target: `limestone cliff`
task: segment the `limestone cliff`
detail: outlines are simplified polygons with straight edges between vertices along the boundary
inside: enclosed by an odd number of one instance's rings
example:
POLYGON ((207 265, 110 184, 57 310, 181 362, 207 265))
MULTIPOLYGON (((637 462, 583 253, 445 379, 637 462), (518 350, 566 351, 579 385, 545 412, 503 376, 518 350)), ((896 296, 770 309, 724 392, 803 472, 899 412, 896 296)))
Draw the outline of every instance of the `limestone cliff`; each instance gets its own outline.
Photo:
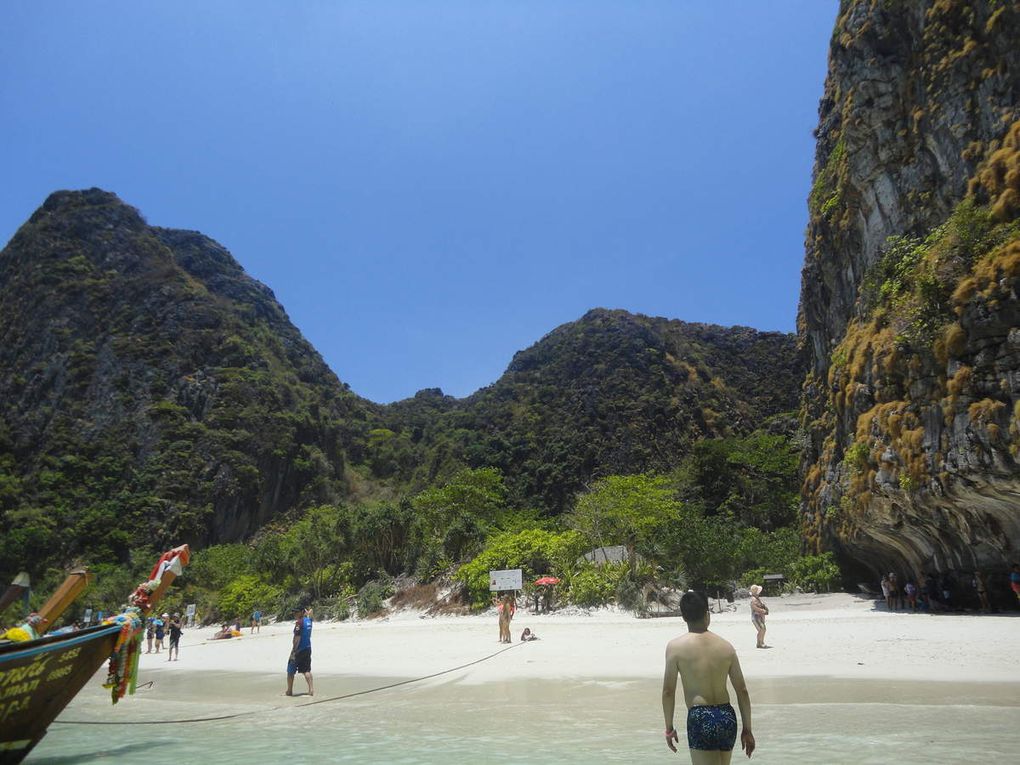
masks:
POLYGON ((997 568, 1020 555, 1020 327, 1017 289, 1020 284, 1020 4, 1013 2, 843 0, 831 42, 828 78, 819 110, 818 138, 798 328, 812 358, 801 410, 809 441, 805 454, 804 513, 809 540, 870 571, 997 568))

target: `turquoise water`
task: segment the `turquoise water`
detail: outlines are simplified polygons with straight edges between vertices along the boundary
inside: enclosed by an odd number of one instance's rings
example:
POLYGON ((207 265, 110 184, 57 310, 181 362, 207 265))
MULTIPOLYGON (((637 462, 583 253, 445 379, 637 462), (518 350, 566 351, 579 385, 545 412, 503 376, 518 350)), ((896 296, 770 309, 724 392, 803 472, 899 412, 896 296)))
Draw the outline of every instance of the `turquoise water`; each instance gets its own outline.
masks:
MULTIPOLYGON (((249 713, 230 721, 161 725, 99 726, 56 724, 26 762, 35 763, 139 762, 153 758, 178 763, 231 763, 267 761, 342 763, 549 763, 654 762, 676 757, 663 744, 658 682, 647 680, 594 682, 535 680, 475 685, 457 681, 411 685, 334 702, 301 707, 309 697, 281 698, 278 676, 240 677, 211 673, 198 678, 159 678, 154 686, 112 709, 96 688, 89 686, 59 719, 79 721, 175 720, 234 712, 249 713), (211 697, 206 703, 184 701, 199 692, 211 697)), ((758 763, 895 763, 899 765, 1012 761, 1020 747, 1020 687, 1001 685, 786 680, 751 684, 758 763)), ((317 678, 320 697, 371 688, 394 681, 365 678, 317 678)), ((675 762, 690 762, 684 751, 675 762)))

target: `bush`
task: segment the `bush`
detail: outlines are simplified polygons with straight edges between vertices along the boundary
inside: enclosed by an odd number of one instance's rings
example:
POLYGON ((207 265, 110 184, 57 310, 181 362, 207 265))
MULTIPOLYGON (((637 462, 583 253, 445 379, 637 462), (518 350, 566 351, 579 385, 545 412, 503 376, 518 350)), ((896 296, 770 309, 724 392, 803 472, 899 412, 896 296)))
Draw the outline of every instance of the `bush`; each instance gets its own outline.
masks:
POLYGON ((620 608, 634 611, 638 613, 644 613, 646 609, 642 583, 633 578, 628 576, 621 579, 617 585, 615 595, 616 601, 620 608))
MULTIPOLYGON (((623 597, 630 605, 641 600, 641 579, 647 577, 647 572, 633 576, 627 563, 602 565, 585 565, 570 575, 568 581, 568 597, 571 603, 584 607, 597 607, 609 604, 623 592, 623 597)), ((622 604, 626 609, 634 606, 622 604)))
POLYGON ((357 593, 357 605, 359 617, 367 617, 380 612, 383 608, 383 601, 392 594, 393 589, 391 583, 375 580, 365 584, 357 593))
POLYGON ((280 588, 262 581, 255 575, 247 574, 235 578, 220 592, 216 605, 221 620, 232 621, 238 618, 243 624, 256 609, 266 612, 277 605, 283 594, 280 588))
POLYGON ((805 591, 818 592, 823 590, 827 592, 839 583, 841 574, 831 552, 826 552, 819 555, 805 556, 794 562, 789 575, 791 582, 805 591))
POLYGON ((220 590, 240 576, 253 573, 252 563, 253 551, 247 544, 225 544, 212 546, 195 552, 193 558, 186 570, 188 584, 212 590, 220 590))
POLYGON ((610 601, 615 591, 615 582, 606 571, 609 567, 596 567, 592 566, 581 569, 570 577, 569 598, 572 603, 587 608, 604 606, 610 601))
POLYGON ((739 583, 742 587, 747 588, 754 584, 762 584, 764 580, 763 578, 766 573, 776 573, 766 568, 756 568, 748 571, 739 577, 739 583))

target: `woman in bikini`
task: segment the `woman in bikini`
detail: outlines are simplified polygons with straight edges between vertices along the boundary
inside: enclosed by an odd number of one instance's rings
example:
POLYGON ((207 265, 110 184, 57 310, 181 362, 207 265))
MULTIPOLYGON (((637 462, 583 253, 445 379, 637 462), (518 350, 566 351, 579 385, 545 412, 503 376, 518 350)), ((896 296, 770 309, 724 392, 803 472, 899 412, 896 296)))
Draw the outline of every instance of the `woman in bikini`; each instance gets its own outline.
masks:
POLYGON ((499 617, 499 641, 502 643, 511 643, 510 623, 515 610, 515 597, 509 593, 504 593, 501 598, 498 605, 499 617))
POLYGON ((764 641, 766 631, 765 616, 769 613, 769 609, 763 602, 760 597, 763 588, 759 585, 755 584, 750 587, 751 601, 750 605, 752 618, 752 623, 757 631, 757 648, 767 648, 764 641))

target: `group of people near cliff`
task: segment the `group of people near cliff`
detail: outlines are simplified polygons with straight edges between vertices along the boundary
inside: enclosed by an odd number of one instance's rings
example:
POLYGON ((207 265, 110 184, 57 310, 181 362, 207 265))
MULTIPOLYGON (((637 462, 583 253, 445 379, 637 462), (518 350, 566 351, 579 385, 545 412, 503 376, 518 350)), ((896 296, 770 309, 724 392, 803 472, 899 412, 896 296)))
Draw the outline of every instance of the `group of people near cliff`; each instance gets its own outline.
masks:
MULTIPOLYGON (((908 577, 902 585, 895 571, 882 576, 880 584, 883 599, 889 611, 902 610, 918 611, 932 613, 971 610, 979 610, 983 613, 991 613, 1011 600, 1004 581, 1000 582, 979 569, 959 577, 949 570, 936 576, 933 572, 927 572, 916 580, 908 577)), ((1020 598, 1020 564, 1013 563, 1009 579, 1009 587, 1016 598, 1020 598)))

